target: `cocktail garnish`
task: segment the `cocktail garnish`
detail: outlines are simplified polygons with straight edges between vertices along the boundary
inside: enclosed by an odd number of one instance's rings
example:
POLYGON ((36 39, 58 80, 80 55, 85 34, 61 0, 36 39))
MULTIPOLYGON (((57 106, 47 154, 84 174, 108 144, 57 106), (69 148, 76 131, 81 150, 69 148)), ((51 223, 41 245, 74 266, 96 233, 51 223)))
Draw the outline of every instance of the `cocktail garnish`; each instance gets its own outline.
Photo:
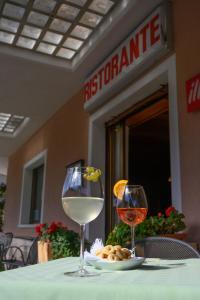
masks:
POLYGON ((83 176, 86 180, 96 182, 98 181, 100 176, 101 176, 102 173, 100 169, 96 169, 92 167, 89 167, 89 165, 86 169, 86 171, 84 175, 83 176))
POLYGON ((120 180, 116 182, 113 188, 113 192, 115 196, 116 197, 120 200, 122 200, 125 188, 126 184, 127 186, 128 180, 123 180, 125 179, 121 180, 120 180))

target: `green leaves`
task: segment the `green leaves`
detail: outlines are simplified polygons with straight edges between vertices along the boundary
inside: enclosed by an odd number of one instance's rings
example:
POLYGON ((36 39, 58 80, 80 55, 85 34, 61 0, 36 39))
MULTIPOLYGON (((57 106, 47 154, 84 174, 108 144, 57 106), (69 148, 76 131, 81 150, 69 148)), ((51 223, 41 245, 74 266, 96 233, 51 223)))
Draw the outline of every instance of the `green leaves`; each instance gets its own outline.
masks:
POLYGON ((52 251, 53 259, 61 258, 65 257, 74 256, 79 256, 79 252, 80 242, 79 235, 75 232, 71 230, 67 230, 59 229, 58 231, 53 234, 51 239, 52 245, 52 251))
MULTIPOLYGON (((184 221, 184 215, 176 210, 173 210, 168 217, 160 213, 156 216, 152 216, 148 217, 141 223, 136 226, 135 231, 135 238, 138 239, 144 238, 150 236, 155 236, 165 234, 172 234, 184 230, 186 227, 184 221)), ((131 233, 130 226, 122 222, 114 227, 113 231, 109 235, 106 244, 114 245, 119 244, 125 247, 130 243, 131 237, 131 233)))
POLYGON ((122 222, 119 223, 119 224, 115 226, 112 232, 110 233, 106 242, 107 245, 114 245, 112 246, 119 244, 123 247, 126 247, 129 243, 130 245, 131 239, 131 233, 130 226, 122 222))

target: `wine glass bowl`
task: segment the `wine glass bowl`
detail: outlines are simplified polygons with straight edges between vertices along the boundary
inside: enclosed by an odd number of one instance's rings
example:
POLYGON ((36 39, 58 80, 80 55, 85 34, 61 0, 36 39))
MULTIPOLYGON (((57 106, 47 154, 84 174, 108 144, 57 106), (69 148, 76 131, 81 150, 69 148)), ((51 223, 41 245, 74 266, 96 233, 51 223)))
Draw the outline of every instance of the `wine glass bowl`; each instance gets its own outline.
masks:
POLYGON ((144 221, 146 217, 147 213, 148 207, 145 191, 141 185, 126 185, 124 188, 123 195, 121 199, 117 198, 117 213, 120 219, 131 227, 131 235, 132 251, 134 252, 135 247, 134 238, 134 230, 136 225, 144 221))
POLYGON ((82 277, 88 276, 92 275, 85 269, 84 260, 84 240, 85 224, 90 222, 97 218, 101 211, 103 207, 104 201, 104 195, 102 183, 101 178, 101 170, 91 167, 75 167, 73 168, 68 168, 63 187, 62 194, 62 203, 63 209, 66 215, 71 219, 80 225, 80 237, 81 241, 80 248, 80 261, 79 270, 72 272, 65 272, 66 275, 82 277))

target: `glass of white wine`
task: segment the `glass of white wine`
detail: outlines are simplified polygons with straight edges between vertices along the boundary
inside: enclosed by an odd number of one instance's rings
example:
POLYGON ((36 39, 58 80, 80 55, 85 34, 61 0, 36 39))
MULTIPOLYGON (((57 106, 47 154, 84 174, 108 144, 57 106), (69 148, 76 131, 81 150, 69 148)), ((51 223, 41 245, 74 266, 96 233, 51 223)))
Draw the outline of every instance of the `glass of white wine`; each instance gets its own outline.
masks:
POLYGON ((75 167, 73 168, 68 168, 63 187, 62 194, 62 204, 65 214, 74 221, 80 225, 80 262, 78 270, 71 272, 66 272, 65 275, 77 277, 85 277, 94 275, 96 273, 90 273, 85 269, 84 258, 84 249, 85 229, 85 225, 90 222, 97 218, 101 211, 103 207, 104 201, 104 194, 101 176, 102 175, 100 170, 93 167, 75 167))

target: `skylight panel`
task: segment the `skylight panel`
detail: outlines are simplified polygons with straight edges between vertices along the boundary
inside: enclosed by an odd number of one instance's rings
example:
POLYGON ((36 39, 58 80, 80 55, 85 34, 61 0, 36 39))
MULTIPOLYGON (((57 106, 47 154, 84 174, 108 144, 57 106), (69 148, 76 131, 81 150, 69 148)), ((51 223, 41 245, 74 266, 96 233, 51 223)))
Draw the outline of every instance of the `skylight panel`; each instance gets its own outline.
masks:
POLYGON ((8 114, 6 113, 0 113, 0 134, 6 134, 13 135, 16 131, 22 124, 24 122, 26 118, 22 116, 8 114))
POLYGON ((111 9, 120 1, 102 0, 4 0, 2 6, 0 17, 0 42, 12 46, 19 47, 23 51, 31 51, 37 53, 41 53, 52 56, 55 58, 58 57, 69 61, 73 59, 75 55, 82 49, 90 37, 104 20, 104 15, 107 15, 111 9))

